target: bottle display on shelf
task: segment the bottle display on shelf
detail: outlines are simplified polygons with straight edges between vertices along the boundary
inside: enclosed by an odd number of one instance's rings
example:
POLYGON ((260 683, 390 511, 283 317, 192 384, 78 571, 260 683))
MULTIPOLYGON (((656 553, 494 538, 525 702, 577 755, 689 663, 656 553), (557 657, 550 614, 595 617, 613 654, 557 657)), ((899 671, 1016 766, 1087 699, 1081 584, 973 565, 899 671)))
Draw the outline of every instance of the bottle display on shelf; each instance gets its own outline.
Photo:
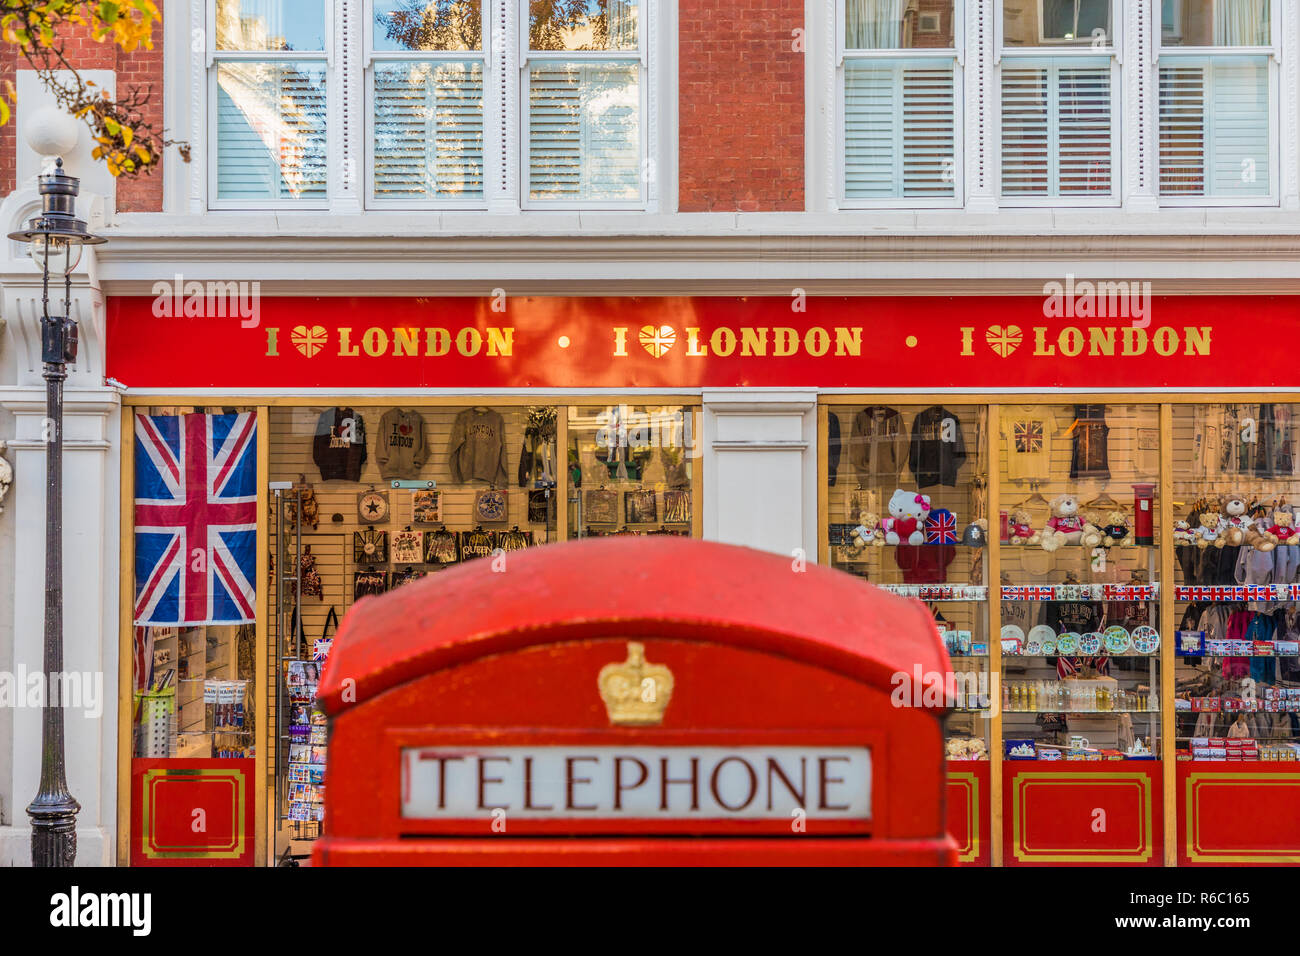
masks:
POLYGON ((827 477, 827 557, 829 565, 904 597, 926 602, 953 664, 952 707, 945 727, 949 760, 988 760, 990 709, 995 703, 988 666, 989 654, 987 552, 989 537, 986 449, 987 407, 950 405, 891 406, 846 400, 826 407, 827 477))
POLYGON ((1004 757, 1017 760, 1092 760, 1159 759, 1160 715, 1159 553, 1155 529, 1159 467, 1159 410, 1157 404, 1008 405, 1000 407, 998 522, 1001 674, 1000 681, 1004 757))
POLYGON ((1300 538, 1296 530, 1295 505, 1300 502, 1300 405, 1262 402, 1176 405, 1172 411, 1174 472, 1175 634, 1175 742, 1179 759, 1223 761, 1294 761, 1300 759, 1300 538))

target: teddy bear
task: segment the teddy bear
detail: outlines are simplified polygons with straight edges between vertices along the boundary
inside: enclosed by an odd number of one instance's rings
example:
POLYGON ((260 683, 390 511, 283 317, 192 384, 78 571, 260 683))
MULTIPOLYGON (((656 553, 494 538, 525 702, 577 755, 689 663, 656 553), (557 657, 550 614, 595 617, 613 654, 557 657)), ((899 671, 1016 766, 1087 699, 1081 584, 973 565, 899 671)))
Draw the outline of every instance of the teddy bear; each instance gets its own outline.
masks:
POLYGON ((1300 540, 1295 536, 1300 535, 1300 530, 1294 526, 1294 516, 1290 511, 1273 511, 1273 524, 1267 529, 1267 533, 1277 540, 1277 544, 1299 544, 1300 540))
POLYGON ((1243 543, 1248 546, 1262 552, 1274 551, 1280 540, 1267 525, 1266 513, 1262 507, 1256 507, 1251 511, 1249 519, 1245 527, 1243 543))
POLYGON ((921 545, 925 543, 924 529, 926 520, 930 511, 930 497, 914 492, 897 489, 892 496, 888 505, 889 516, 881 521, 881 528, 885 535, 886 543, 892 545, 904 544, 921 545))
POLYGON ((1040 544, 1045 551, 1053 552, 1063 545, 1079 545, 1089 548, 1095 547, 1101 543, 1103 537, 1100 529, 1079 514, 1079 503, 1077 497, 1071 494, 1060 494, 1052 498, 1049 504, 1052 515, 1042 533, 1040 544))
POLYGON ((861 550, 871 546, 881 546, 885 544, 884 535, 879 526, 880 522, 879 516, 872 512, 863 511, 859 513, 859 525, 851 531, 852 546, 857 550, 861 550))
POLYGON ((1134 538, 1126 514, 1122 511, 1113 511, 1108 513, 1100 526, 1104 536, 1102 543, 1105 547, 1128 546, 1133 544, 1134 538))
POLYGON ((1173 531, 1173 538, 1175 546, 1184 545, 1191 545, 1195 543, 1195 537, 1189 524, 1186 520, 1180 520, 1175 523, 1173 531))
POLYGON ((1199 525, 1194 532, 1198 548, 1206 548, 1212 545, 1218 548, 1224 547, 1225 543, 1219 532, 1222 516, 1219 512, 1206 510, 1199 515, 1199 525))
POLYGON ((1226 546, 1239 546, 1244 543, 1248 529, 1252 522, 1249 513, 1249 503, 1243 495, 1236 493, 1230 493, 1220 502, 1220 510, 1222 517, 1220 524, 1220 533, 1225 539, 1226 546))
POLYGON ((1041 542, 1041 532, 1031 526, 1032 517, 1028 511, 1023 509, 1017 509, 1012 513, 1008 528, 1008 542, 1012 545, 1035 545, 1041 542))

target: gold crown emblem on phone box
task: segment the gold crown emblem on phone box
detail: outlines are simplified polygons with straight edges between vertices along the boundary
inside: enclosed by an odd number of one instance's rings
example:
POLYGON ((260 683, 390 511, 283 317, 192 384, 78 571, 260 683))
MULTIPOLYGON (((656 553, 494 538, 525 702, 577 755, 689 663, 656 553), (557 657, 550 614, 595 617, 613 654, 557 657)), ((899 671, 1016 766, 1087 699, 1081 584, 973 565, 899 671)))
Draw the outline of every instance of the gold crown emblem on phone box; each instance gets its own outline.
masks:
POLYGON ((661 723, 672 694, 674 683, 673 675, 666 666, 646 662, 644 645, 637 642, 627 642, 627 661, 605 665, 598 675, 598 687, 611 723, 626 726, 647 726, 661 723))

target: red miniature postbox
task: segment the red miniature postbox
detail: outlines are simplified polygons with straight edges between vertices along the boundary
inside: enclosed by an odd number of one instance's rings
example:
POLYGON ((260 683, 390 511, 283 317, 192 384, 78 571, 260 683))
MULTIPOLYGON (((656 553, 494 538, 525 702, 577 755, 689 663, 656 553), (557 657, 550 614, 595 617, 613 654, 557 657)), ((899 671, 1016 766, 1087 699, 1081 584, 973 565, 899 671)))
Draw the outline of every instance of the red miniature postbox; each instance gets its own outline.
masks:
POLYGON ((324 830, 312 853, 315 865, 410 865, 955 864, 955 845, 945 831, 943 705, 917 706, 923 695, 905 689, 919 674, 938 682, 948 669, 947 656, 932 621, 920 604, 895 597, 835 571, 744 548, 675 538, 611 537, 521 551, 465 564, 355 606, 343 622, 322 679, 319 698, 330 719, 324 830))

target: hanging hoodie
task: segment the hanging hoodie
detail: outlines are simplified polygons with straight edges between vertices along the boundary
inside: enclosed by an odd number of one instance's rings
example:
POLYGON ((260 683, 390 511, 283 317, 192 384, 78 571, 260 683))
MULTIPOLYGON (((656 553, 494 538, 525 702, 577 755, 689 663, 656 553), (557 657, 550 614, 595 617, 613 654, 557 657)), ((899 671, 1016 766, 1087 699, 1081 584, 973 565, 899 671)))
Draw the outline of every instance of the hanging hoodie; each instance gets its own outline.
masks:
POLYGON ((338 407, 324 410, 319 417, 313 441, 313 459, 319 469, 322 481, 337 480, 359 481, 363 465, 367 458, 364 418, 349 407, 338 407))
POLYGON ((488 408, 477 407, 462 410, 454 421, 448 446, 448 455, 453 483, 463 483, 476 479, 485 481, 497 488, 505 488, 508 484, 503 417, 498 413, 488 408))
POLYGON ((424 438, 423 419, 417 411, 393 408, 381 415, 376 457, 383 479, 413 479, 418 477, 421 467, 428 458, 429 450, 424 438))
POLYGON ((917 414, 912 425, 908 464, 921 489, 940 484, 952 487, 956 486, 958 472, 966 458, 966 452, 963 431, 957 414, 941 406, 932 406, 917 414))
MULTIPOLYGON (((1264 585, 1273 583, 1275 560, 1273 554, 1241 546, 1235 568, 1234 578, 1237 584, 1250 585, 1264 585)), ((1264 601, 1253 601, 1248 603, 1248 610, 1262 612, 1271 611, 1274 602, 1264 601)))
POLYGON ((903 417, 895 409, 883 406, 869 406, 855 415, 849 443, 849 457, 858 478, 864 487, 895 484, 899 478, 907 451, 907 439, 903 417))

